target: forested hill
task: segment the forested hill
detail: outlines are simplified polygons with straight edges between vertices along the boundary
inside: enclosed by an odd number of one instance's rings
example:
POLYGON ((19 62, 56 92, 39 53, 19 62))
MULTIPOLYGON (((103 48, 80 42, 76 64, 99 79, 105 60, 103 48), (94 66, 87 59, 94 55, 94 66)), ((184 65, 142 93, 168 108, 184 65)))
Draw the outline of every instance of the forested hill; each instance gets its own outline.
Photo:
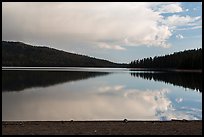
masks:
POLYGON ((153 58, 149 57, 150 58, 146 58, 139 60, 135 60, 131 62, 129 66, 132 68, 156 68, 163 69, 161 68, 168 69, 166 68, 173 69, 202 69, 202 48, 198 49, 188 50, 172 53, 174 54, 171 54, 163 56, 157 56, 153 58))
POLYGON ((111 62, 106 60, 93 58, 94 57, 87 57, 89 56, 75 54, 51 48, 28 45, 20 42, 12 42, 2 41, 2 66, 7 67, 5 66, 20 67, 123 67, 126 65, 124 64, 119 64, 111 62))

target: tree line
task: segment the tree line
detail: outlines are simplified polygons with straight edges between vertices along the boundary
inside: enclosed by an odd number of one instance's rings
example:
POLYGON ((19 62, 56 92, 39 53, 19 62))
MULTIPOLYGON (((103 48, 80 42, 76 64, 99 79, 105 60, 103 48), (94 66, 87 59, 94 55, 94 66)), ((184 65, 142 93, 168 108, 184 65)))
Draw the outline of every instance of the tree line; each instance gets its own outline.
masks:
POLYGON ((168 55, 151 57, 142 59, 135 60, 128 64, 122 64, 111 62, 107 60, 94 58, 95 57, 90 57, 85 55, 81 55, 67 52, 59 50, 53 48, 28 45, 21 42, 16 42, 2 41, 2 66, 6 67, 10 66, 15 67, 119 67, 142 68, 150 68, 169 69, 167 68, 174 69, 202 69, 202 48, 198 49, 188 50, 177 52, 168 55))
POLYGON ((161 68, 168 69, 202 69, 202 48, 198 49, 186 50, 184 51, 176 52, 172 54, 161 56, 150 57, 136 60, 132 61, 129 65, 129 67, 134 68, 158 68, 163 69, 161 68))

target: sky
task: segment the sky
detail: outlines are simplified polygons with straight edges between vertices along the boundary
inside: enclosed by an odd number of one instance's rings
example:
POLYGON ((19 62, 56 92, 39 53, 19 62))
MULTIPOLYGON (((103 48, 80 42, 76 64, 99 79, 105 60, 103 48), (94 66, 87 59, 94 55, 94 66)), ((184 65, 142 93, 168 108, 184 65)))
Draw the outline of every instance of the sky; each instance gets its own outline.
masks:
POLYGON ((202 47, 202 2, 52 2, 2 2, 2 40, 9 41, 18 41, 37 46, 45 46, 70 52, 108 60, 119 63, 128 63, 136 59, 141 59, 147 57, 159 56, 189 49, 196 49, 202 47))

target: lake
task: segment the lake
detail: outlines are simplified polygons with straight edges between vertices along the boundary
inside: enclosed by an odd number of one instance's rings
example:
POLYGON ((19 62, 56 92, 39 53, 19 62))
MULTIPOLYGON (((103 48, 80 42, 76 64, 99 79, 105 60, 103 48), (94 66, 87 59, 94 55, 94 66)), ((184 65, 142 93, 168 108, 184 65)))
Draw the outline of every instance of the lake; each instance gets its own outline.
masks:
POLYGON ((157 120, 164 121, 173 119, 202 120, 202 73, 198 72, 177 72, 130 70, 123 68, 50 68, 15 68, 4 68, 2 71, 2 121, 14 121, 19 120, 30 121, 37 120, 41 121, 70 120, 121 120, 125 119, 132 120, 157 120))

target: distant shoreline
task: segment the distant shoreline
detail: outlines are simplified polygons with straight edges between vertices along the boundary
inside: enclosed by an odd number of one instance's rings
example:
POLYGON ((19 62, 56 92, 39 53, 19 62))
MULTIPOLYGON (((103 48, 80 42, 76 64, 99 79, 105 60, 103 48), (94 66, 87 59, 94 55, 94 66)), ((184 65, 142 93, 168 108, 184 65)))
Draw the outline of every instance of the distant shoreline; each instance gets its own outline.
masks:
POLYGON ((201 74, 202 70, 203 69, 173 69, 169 68, 171 69, 166 68, 168 69, 163 68, 165 69, 161 68, 162 69, 158 68, 129 68, 131 72, 132 71, 140 71, 138 70, 147 71, 158 71, 173 72, 200 72, 201 74))
POLYGON ((2 135, 202 135, 202 120, 189 120, 191 121, 184 120, 162 121, 129 121, 123 120, 125 121, 2 121, 2 135))
POLYGON ((97 69, 127 69, 129 68, 117 67, 4 67, 6 66, 2 67, 2 69, 25 69, 23 68, 30 69, 40 69, 38 68, 46 69, 50 69, 54 68, 59 69, 74 68, 84 68, 88 69, 86 68, 94 69, 92 68, 97 69))
POLYGON ((95 69, 93 70, 102 69, 110 69, 114 70, 114 69, 118 70, 119 69, 131 71, 157 71, 172 72, 193 72, 202 73, 202 69, 165 69, 161 68, 163 69, 157 68, 120 68, 114 67, 116 68, 112 67, 2 67, 2 70, 38 70, 43 69, 41 70, 49 69, 47 70, 56 69, 81 69, 79 70, 88 69, 95 69))
POLYGON ((6 70, 5 71, 9 70, 7 71, 12 70, 10 71, 14 70, 19 71, 17 70, 21 71, 19 70, 34 71, 77 71, 81 72, 79 71, 95 72, 103 72, 107 71, 108 72, 112 72, 113 70, 116 71, 129 71, 128 68, 108 68, 92 67, 2 67, 2 71, 6 70))

